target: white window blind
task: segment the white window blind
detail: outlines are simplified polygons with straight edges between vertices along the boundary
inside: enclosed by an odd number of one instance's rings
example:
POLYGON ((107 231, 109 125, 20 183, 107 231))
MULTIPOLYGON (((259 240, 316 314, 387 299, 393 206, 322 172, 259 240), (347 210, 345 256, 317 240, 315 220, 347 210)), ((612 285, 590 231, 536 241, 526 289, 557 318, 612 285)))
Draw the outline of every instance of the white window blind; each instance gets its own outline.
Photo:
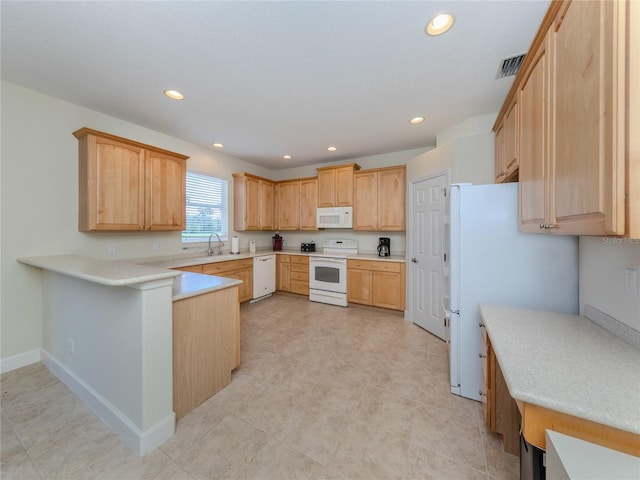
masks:
POLYGON ((182 233, 182 243, 207 241, 210 234, 217 233, 225 241, 228 237, 228 181, 211 176, 187 171, 186 177, 186 228, 182 233))

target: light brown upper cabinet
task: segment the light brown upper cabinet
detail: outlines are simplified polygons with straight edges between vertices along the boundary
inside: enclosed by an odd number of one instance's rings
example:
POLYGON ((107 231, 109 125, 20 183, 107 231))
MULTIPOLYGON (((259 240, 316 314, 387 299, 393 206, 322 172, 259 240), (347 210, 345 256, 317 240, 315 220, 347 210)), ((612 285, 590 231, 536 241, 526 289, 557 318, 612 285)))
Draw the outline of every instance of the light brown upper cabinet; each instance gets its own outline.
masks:
POLYGON ((524 231, 539 231, 539 224, 546 224, 546 213, 549 208, 548 197, 546 193, 548 173, 550 169, 549 140, 548 136, 549 128, 549 97, 550 93, 549 76, 550 59, 551 53, 549 47, 550 33, 545 36, 543 42, 537 50, 528 66, 519 88, 519 96, 521 108, 520 117, 520 165, 519 169, 520 219, 520 229, 524 231))
POLYGON ((318 202, 317 207, 354 206, 354 172, 360 170, 360 166, 356 164, 348 164, 345 165, 317 168, 318 174, 318 202))
POLYGON ((275 215, 274 200, 275 190, 274 183, 270 180, 246 173, 234 173, 234 230, 239 231, 262 230, 275 230, 275 215))
POLYGON ((300 179, 300 230, 317 230, 316 218, 317 200, 317 178, 300 179))
POLYGON ((385 168, 356 172, 354 176, 354 230, 383 231, 405 231, 406 187, 406 166, 395 166, 385 168))
POLYGON ((72 134, 79 140, 79 214, 78 227, 79 231, 173 230, 184 230, 186 223, 186 156, 83 127, 72 134))
POLYGON ((635 238, 640 237, 640 165, 638 141, 638 120, 640 77, 638 71, 640 15, 638 1, 610 1, 574 2, 552 2, 496 122, 496 132, 515 97, 519 104, 520 226, 522 231, 580 235, 623 235, 635 238))
POLYGON ((498 183, 516 181, 519 166, 518 157, 518 139, 519 135, 518 126, 518 104, 515 98, 504 117, 503 122, 498 127, 496 131, 495 148, 495 181, 498 183))
POLYGON ((300 183, 296 180, 291 181, 286 181, 278 182, 276 187, 277 195, 277 214, 278 220, 277 222, 278 230, 298 230, 300 218, 300 183))
POLYGON ((276 186, 277 222, 277 230, 316 230, 317 186, 317 178, 309 178, 290 180, 278 182, 276 186))

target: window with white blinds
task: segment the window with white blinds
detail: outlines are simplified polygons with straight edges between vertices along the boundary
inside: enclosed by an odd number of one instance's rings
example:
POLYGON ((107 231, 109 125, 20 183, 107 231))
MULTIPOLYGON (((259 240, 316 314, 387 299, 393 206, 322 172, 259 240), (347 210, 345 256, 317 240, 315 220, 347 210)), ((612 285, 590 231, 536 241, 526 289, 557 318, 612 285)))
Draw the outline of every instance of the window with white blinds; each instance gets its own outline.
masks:
POLYGON ((211 233, 217 233, 225 241, 228 237, 228 181, 220 178, 188 171, 186 175, 186 228, 182 233, 182 243, 207 241, 211 233))

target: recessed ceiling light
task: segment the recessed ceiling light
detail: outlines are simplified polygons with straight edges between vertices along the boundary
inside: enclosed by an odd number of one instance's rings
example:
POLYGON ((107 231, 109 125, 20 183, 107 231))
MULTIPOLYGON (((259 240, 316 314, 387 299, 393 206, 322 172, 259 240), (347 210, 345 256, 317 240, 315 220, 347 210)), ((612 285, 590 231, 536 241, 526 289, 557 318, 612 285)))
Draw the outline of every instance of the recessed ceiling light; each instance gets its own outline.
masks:
POLYGON ((410 124, 419 124, 423 122, 424 122, 425 118, 421 116, 418 116, 411 118, 409 121, 410 124))
POLYGON ((437 15, 429 21, 425 29, 427 34, 433 36, 441 35, 450 29, 454 22, 453 16, 449 14, 441 14, 437 15))
POLYGON ((333 146, 329 146, 331 147, 328 147, 328 151, 333 152, 334 152, 338 149, 337 148, 333 146))
POLYGON ((164 93, 166 96, 175 100, 181 100, 185 97, 184 96, 183 94, 176 90, 165 90, 164 93))
POLYGON ((214 143, 211 145, 215 148, 222 148, 225 146, 221 143, 214 143))
POLYGON ((292 159, 292 156, 290 155, 283 155, 283 157, 282 158, 286 160, 288 160, 292 159))

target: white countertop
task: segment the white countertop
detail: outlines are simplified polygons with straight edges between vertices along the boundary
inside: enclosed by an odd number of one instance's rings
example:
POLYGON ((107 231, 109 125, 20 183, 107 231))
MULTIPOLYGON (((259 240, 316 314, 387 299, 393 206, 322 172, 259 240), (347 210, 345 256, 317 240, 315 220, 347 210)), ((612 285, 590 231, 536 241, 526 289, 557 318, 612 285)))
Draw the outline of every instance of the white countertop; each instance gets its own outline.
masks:
POLYGON ((480 311, 511 396, 515 399, 640 435, 640 351, 585 317, 580 316, 483 304, 480 311))
POLYGON ((150 266, 131 263, 124 261, 103 260, 73 255, 58 255, 54 256, 26 257, 17 258, 18 262, 99 284, 114 286, 127 286, 165 279, 170 279, 179 276, 181 272, 150 266))
POLYGON ((172 291, 172 300, 175 301, 231 287, 242 284, 241 280, 230 278, 201 274, 186 272, 182 272, 182 274, 174 280, 172 291))

